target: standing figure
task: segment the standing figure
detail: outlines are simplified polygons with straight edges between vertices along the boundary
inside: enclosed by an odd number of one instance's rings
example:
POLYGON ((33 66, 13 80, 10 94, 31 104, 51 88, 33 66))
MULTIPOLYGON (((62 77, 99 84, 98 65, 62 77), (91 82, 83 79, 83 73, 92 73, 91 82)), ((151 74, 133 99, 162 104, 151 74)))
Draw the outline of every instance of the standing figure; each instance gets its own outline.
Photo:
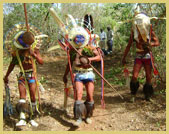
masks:
POLYGON ((106 33, 102 30, 104 29, 100 29, 100 43, 99 41, 100 45, 100 47, 104 52, 106 49, 105 43, 107 36, 106 38, 106 33))
MULTIPOLYGON (((93 34, 93 20, 91 15, 86 14, 84 18, 80 22, 78 19, 74 19, 70 14, 66 15, 66 19, 68 23, 65 25, 59 17, 53 8, 50 8, 50 12, 55 21, 59 26, 61 30, 61 31, 66 35, 61 37, 64 37, 64 42, 60 40, 58 40, 59 45, 63 48, 63 50, 67 52, 68 63, 63 77, 63 81, 66 87, 68 81, 67 76, 70 71, 71 81, 73 86, 74 92, 74 100, 75 98, 74 106, 73 110, 75 119, 76 119, 75 126, 79 126, 82 122, 82 118, 84 117, 86 122, 90 124, 92 122, 91 118, 93 114, 94 106, 94 100, 93 96, 94 92, 94 87, 95 75, 93 72, 93 68, 95 72, 96 71, 94 67, 90 64, 95 61, 100 61, 102 57, 101 53, 99 49, 97 49, 98 46, 99 36, 95 34, 93 34), (86 89, 86 98, 85 102, 82 101, 83 93, 83 89, 84 85, 86 89), (72 68, 73 64, 74 66, 72 70, 72 68)), ((68 99, 65 99, 64 106, 65 109, 66 107, 66 100, 68 99)), ((66 88, 65 91, 67 91, 66 88)))
MULTIPOLYGON (((90 124, 92 123, 91 116, 92 118, 94 107, 94 98, 93 100, 94 87, 95 73, 94 75, 93 70, 90 66, 89 63, 91 63, 95 61, 100 61, 101 59, 100 55, 95 46, 97 46, 96 40, 94 39, 93 38, 90 42, 89 40, 89 36, 87 35, 91 30, 90 31, 91 27, 89 20, 92 20, 90 15, 89 19, 90 18, 88 21, 87 17, 88 19, 87 14, 84 18, 86 25, 85 23, 84 27, 85 28, 81 27, 75 29, 78 31, 74 32, 74 35, 70 34, 73 38, 71 42, 71 44, 75 46, 77 49, 79 53, 75 53, 73 50, 70 52, 71 60, 71 64, 72 66, 74 62, 74 83, 75 93, 74 112, 74 116, 76 120, 75 124, 73 125, 78 126, 82 123, 82 117, 85 117, 85 121, 90 124), (83 93, 83 89, 84 85, 86 89, 86 94, 87 94, 85 103, 82 101, 83 93), (80 33, 78 32, 81 28, 81 32, 80 33), (85 41, 88 40, 87 42, 85 41), (74 58, 73 57, 74 54, 74 58)), ((69 65, 68 63, 63 79, 64 83, 67 83, 67 76, 69 72, 69 65)), ((94 37, 92 34, 91 37, 94 37)))
POLYGON ((127 63, 125 59, 128 53, 133 42, 134 40, 136 43, 136 55, 134 63, 133 72, 132 78, 130 83, 130 87, 132 98, 131 97, 132 102, 134 102, 137 91, 139 87, 139 82, 137 79, 141 68, 144 67, 146 75, 146 82, 143 88, 143 90, 145 97, 146 100, 149 101, 151 96, 153 95, 153 89, 151 81, 152 75, 152 60, 151 47, 156 46, 160 46, 159 41, 152 28, 152 26, 150 23, 150 19, 146 14, 142 13, 139 13, 135 15, 133 26, 128 44, 125 50, 122 62, 123 64, 127 63))
MULTIPOLYGON (((72 66, 74 61, 74 73, 75 74, 74 81, 75 91, 76 96, 74 106, 74 117, 76 118, 76 122, 75 125, 78 126, 81 124, 82 120, 82 116, 86 116, 85 117, 87 123, 92 123, 91 117, 93 113, 94 105, 93 92, 94 94, 94 84, 95 76, 93 72, 93 70, 89 65, 88 63, 90 63, 94 61, 100 61, 100 56, 96 48, 94 47, 86 46, 86 47, 78 49, 79 53, 80 53, 84 56, 81 56, 78 54, 77 53, 74 60, 75 61, 71 60, 72 66), (83 93, 83 86, 87 87, 86 88, 87 95, 86 97, 86 101, 84 102, 82 101, 83 93), (89 52, 85 52, 85 51, 87 48, 89 52)), ((69 66, 68 64, 63 78, 64 83, 67 83, 67 76, 69 72, 69 66)))
MULTIPOLYGON (((4 78, 4 82, 7 83, 8 83, 8 77, 13 70, 16 65, 19 65, 20 69, 20 71, 18 75, 17 74, 19 93, 20 97, 19 101, 16 106, 16 109, 20 116, 19 117, 19 122, 16 123, 16 126, 21 126, 26 125, 26 115, 32 116, 32 113, 38 110, 38 103, 36 100, 38 92, 37 89, 38 87, 36 79, 36 72, 35 61, 40 64, 43 64, 43 61, 39 51, 39 48, 37 42, 33 33, 29 31, 30 32, 25 31, 21 31, 17 33, 14 38, 13 47, 14 49, 12 53, 12 61, 11 61, 6 74, 4 78), (30 99, 31 102, 29 103, 32 105, 28 105, 26 101, 26 93, 30 99), (27 90, 28 88, 28 92, 27 90)), ((38 126, 38 125, 31 117, 30 123, 34 126, 38 126)))
POLYGON ((107 48, 108 46, 107 52, 108 54, 112 53, 113 43, 113 38, 114 34, 110 27, 107 27, 107 48))

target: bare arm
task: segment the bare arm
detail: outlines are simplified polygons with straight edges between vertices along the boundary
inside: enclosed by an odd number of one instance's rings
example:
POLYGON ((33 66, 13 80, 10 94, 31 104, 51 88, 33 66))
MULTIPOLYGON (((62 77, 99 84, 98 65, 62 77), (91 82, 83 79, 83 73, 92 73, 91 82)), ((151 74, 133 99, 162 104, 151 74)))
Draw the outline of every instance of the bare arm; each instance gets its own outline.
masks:
POLYGON ((96 48, 93 50, 93 52, 95 56, 96 57, 92 57, 88 58, 90 62, 95 61, 100 61, 101 59, 101 55, 100 57, 99 53, 96 48))
POLYGON ((160 45, 158 37, 156 36, 154 31, 152 29, 151 37, 152 35, 151 39, 152 41, 151 42, 151 46, 156 47, 154 46, 159 46, 160 45))
POLYGON ((8 77, 13 70, 15 66, 14 62, 13 64, 12 62, 14 58, 13 58, 9 66, 6 74, 4 78, 4 82, 7 83, 8 83, 8 77))
POLYGON ((34 52, 31 48, 30 50, 30 54, 35 58, 38 63, 42 65, 43 64, 43 60, 40 54, 39 49, 35 49, 34 52))
POLYGON ((131 33, 129 41, 124 53, 122 61, 123 65, 124 64, 126 63, 125 59, 130 49, 133 42, 133 31, 131 31, 131 33))
MULTIPOLYGON (((80 58, 79 60, 80 56, 77 52, 76 55, 75 62, 75 66, 81 65, 80 60, 80 58)), ((82 50, 83 49, 79 49, 78 51, 81 55, 82 50)))

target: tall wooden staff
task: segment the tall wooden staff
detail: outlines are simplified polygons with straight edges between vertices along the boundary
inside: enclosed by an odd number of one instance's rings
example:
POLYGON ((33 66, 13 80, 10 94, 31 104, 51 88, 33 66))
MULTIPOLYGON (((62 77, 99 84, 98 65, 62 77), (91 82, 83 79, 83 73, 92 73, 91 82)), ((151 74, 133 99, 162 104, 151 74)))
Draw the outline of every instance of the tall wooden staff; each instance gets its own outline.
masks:
MULTIPOLYGON (((38 95, 38 99, 39 105, 38 106, 41 104, 40 99, 39 88, 37 78, 37 74, 35 64, 36 64, 32 56, 31 55, 31 60, 32 64, 33 72, 35 78, 36 86, 36 91, 38 95)), ((25 19, 27 31, 28 33, 29 31, 28 19, 27 14, 26 3, 24 3, 24 9, 25 15, 25 19)), ((37 108, 38 113, 39 111, 39 109, 37 108)), ((31 50, 31 47, 30 48, 31 50)))

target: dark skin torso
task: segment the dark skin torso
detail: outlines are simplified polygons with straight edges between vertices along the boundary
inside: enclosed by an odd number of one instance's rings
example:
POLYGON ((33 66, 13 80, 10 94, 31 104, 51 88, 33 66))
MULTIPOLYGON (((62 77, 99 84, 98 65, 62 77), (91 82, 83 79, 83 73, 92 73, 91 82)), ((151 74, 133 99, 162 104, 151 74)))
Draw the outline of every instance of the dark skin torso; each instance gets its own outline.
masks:
MULTIPOLYGON (((80 68, 84 68, 85 69, 90 68, 90 65, 89 64, 85 65, 84 65, 80 63, 80 58, 79 60, 80 56, 79 54, 76 54, 76 57, 74 63, 75 61, 75 66, 80 68)), ((91 63, 91 61, 100 61, 100 56, 97 50, 95 49, 97 48, 93 48, 93 50, 92 50, 95 56, 93 57, 86 57, 89 59, 89 63, 91 63)), ((81 55, 83 49, 80 49, 78 50, 81 55)))
POLYGON ((22 63, 24 70, 26 70, 33 69, 31 61, 31 55, 34 57, 39 64, 43 64, 43 62, 42 57, 41 57, 38 49, 36 49, 35 48, 34 53, 32 49, 27 49, 29 50, 21 50, 19 51, 19 55, 24 57, 24 61, 22 63))
MULTIPOLYGON (((87 95, 87 101, 93 101, 94 84, 93 82, 92 82, 92 81, 85 84, 87 95)), ((75 92, 76 96, 76 100, 82 100, 83 92, 83 83, 78 81, 75 82, 76 94, 75 92)), ((90 65, 89 64, 85 65, 81 63, 79 57, 81 56, 78 54, 76 54, 76 56, 75 60, 70 62, 72 63, 71 64, 73 65, 73 61, 74 63, 76 68, 77 67, 85 69, 90 68, 90 65)), ((94 57, 88 57, 89 63, 91 63, 93 61, 100 61, 101 59, 101 57, 98 52, 96 48, 93 48, 92 50, 94 54, 94 57)), ((66 85, 67 81, 67 75, 69 72, 69 65, 67 65, 63 79, 63 80, 66 85)), ((77 50, 79 51, 80 55, 81 54, 83 49, 81 48, 77 50)))
MULTIPOLYGON (((23 69, 26 70, 33 69, 33 67, 31 61, 29 57, 30 57, 30 54, 35 60, 36 58, 36 60, 39 64, 43 64, 43 62, 42 58, 38 49, 36 49, 33 51, 32 49, 29 49, 25 50, 21 50, 18 52, 20 56, 23 56, 25 61, 22 62, 23 69), (25 56, 26 54, 26 58, 25 56), (29 64, 28 62, 29 60, 29 64)), ((13 70, 16 64, 14 64, 11 62, 8 68, 8 70, 5 77, 4 78, 4 82, 7 83, 8 83, 8 77, 13 70)))
POLYGON ((34 69, 32 67, 31 58, 28 50, 24 50, 22 51, 23 50, 19 51, 19 55, 24 57, 24 61, 22 61, 22 65, 24 70, 34 69))
MULTIPOLYGON (((138 40, 139 38, 139 42, 136 41, 136 48, 139 49, 139 52, 135 52, 141 54, 145 54, 149 52, 145 51, 144 46, 147 45, 143 39, 142 38, 140 34, 139 33, 138 40)), ((133 44, 134 39, 133 38, 134 34, 132 29, 131 32, 131 33, 129 41, 124 53, 123 60, 122 58, 122 63, 125 64, 126 62, 126 60, 125 59, 130 49, 132 44, 133 44)), ((149 47, 153 47, 158 46, 160 45, 159 41, 156 35, 155 34, 155 33, 152 29, 151 33, 151 41, 149 45, 149 47)), ((152 24, 151 27, 152 28, 152 24)))
MULTIPOLYGON (((146 44, 146 43, 142 38, 140 34, 139 33, 139 37, 138 35, 139 42, 136 42, 136 48, 139 50, 135 52, 139 54, 145 54, 150 52, 151 51, 150 48, 155 46, 159 46, 160 44, 158 39, 153 30, 152 30, 150 36, 151 34, 151 42, 146 42, 150 44, 146 44)), ((137 63, 135 63, 133 68, 133 72, 132 81, 136 82, 137 80, 138 75, 142 66, 144 66, 146 74, 146 83, 152 84, 151 83, 151 68, 152 70, 151 64, 144 64, 144 65, 137 63)), ((132 29, 129 41, 124 53, 123 60, 122 58, 122 63, 123 65, 126 64, 126 60, 125 59, 128 53, 133 42, 133 31, 132 29)), ((152 28, 152 26, 150 27, 152 28)))
MULTIPOLYGON (((85 66, 81 64, 79 59, 80 55, 78 54, 76 54, 76 57, 74 61, 71 60, 71 66, 72 66, 74 62, 76 68, 77 67, 84 68, 85 69, 90 68, 90 65, 85 65, 85 66)), ((88 57, 89 61, 90 64, 92 61, 100 61, 101 59, 101 58, 96 48, 93 48, 93 52, 95 56, 93 57, 88 57)), ((67 76, 69 72, 69 65, 67 64, 65 72, 63 79, 64 83, 67 83, 67 76)), ((78 49, 78 50, 81 54, 82 50, 82 49, 78 49)))
MULTIPOLYGON (((36 60, 39 64, 43 64, 43 62, 42 58, 38 49, 35 49, 34 52, 31 48, 26 50, 21 50, 18 52, 20 57, 22 57, 23 55, 24 59, 22 62, 22 65, 24 70, 34 69, 32 63, 31 57, 35 59, 36 59, 36 60)), ((34 102, 35 102, 36 98, 35 97, 36 87, 36 83, 29 83, 28 86, 29 86, 31 101, 34 102)), ((26 89, 24 84, 20 83, 18 83, 18 86, 20 95, 20 99, 26 99, 26 89)), ((15 64, 11 62, 8 68, 8 70, 5 77, 4 78, 4 82, 7 83, 8 83, 8 77, 13 70, 16 64, 15 64)))

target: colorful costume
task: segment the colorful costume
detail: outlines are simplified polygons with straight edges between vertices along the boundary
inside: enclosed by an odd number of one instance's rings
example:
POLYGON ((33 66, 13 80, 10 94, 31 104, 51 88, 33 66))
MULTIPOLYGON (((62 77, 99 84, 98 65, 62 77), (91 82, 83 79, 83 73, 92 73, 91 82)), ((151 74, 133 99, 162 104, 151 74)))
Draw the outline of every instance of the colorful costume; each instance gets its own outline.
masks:
MULTIPOLYGON (((71 22, 66 24, 68 25, 67 26, 60 20, 55 11, 51 8, 50 11, 51 14, 64 33, 66 35, 64 36, 63 37, 65 41, 66 42, 62 42, 60 39, 58 42, 65 51, 67 51, 68 60, 68 64, 66 69, 65 74, 63 79, 65 84, 67 83, 67 78, 66 78, 69 71, 70 71, 72 83, 74 90, 74 100, 75 98, 74 107, 74 116, 76 120, 78 122, 74 125, 79 126, 82 121, 82 117, 86 117, 86 122, 91 123, 90 117, 92 116, 94 107, 94 103, 93 99, 91 100, 89 96, 88 96, 86 101, 84 103, 81 99, 81 94, 78 93, 78 90, 83 90, 83 85, 81 87, 81 84, 85 84, 87 86, 86 84, 90 83, 90 84, 94 85, 95 76, 93 72, 93 70, 90 66, 89 60, 91 57, 95 57, 95 53, 97 53, 98 52, 93 53, 93 51, 97 51, 99 36, 95 34, 93 34, 93 21, 91 15, 85 15, 84 20, 80 21, 77 18, 75 22, 75 20, 71 15, 67 15, 66 18, 67 22, 71 22), (73 73, 72 68, 71 65, 73 64, 73 60, 75 64, 74 72, 73 73), (80 83, 80 89, 76 88, 78 87, 80 83), (70 21, 67 20, 70 19, 70 21)), ((99 52, 97 60, 99 61, 101 56, 99 52)))
MULTIPOLYGON (((94 102, 95 101, 91 100, 90 95, 88 97, 88 94, 85 102, 81 102, 83 101, 78 99, 79 98, 78 95, 78 91, 77 91, 77 95, 76 100, 74 104, 74 111, 75 119, 77 120, 76 125, 78 126, 81 121, 83 116, 86 120, 86 122, 91 123, 91 119, 90 118, 92 117, 94 108, 94 102)), ((74 70, 75 77, 74 79, 74 83, 79 82, 84 84, 85 85, 89 83, 93 83, 94 86, 95 76, 94 72, 93 74, 93 69, 89 67, 89 68, 78 67, 76 66, 74 70)), ((82 53, 84 57, 91 57, 95 55, 93 54, 91 49, 89 48, 91 47, 85 47, 83 48, 81 53, 82 53), (84 50, 87 50, 88 53, 85 53, 84 50)), ((76 90, 79 90, 79 89, 76 88, 76 90)), ((81 64, 80 62, 78 65, 81 64)), ((89 88, 88 90, 90 90, 89 88)))
POLYGON ((136 55, 134 63, 132 80, 131 80, 130 84, 130 88, 132 96, 133 96, 131 100, 134 101, 135 97, 136 94, 139 87, 139 81, 137 81, 138 73, 139 73, 142 66, 144 66, 146 74, 146 82, 143 88, 143 90, 145 97, 146 100, 150 100, 150 98, 153 94, 153 88, 151 82, 151 72, 153 63, 152 60, 153 59, 151 49, 152 46, 158 46, 159 44, 158 38, 157 38, 155 34, 152 30, 152 26, 150 23, 150 18, 146 15, 143 13, 137 13, 135 16, 133 23, 133 26, 129 42, 127 47, 126 48, 123 59, 123 64, 125 63, 125 59, 133 41, 134 39, 136 42, 136 55))
POLYGON ((38 36, 41 34, 38 30, 38 29, 33 26, 30 25, 30 30, 28 33, 25 26, 25 24, 18 24, 6 35, 6 39, 4 42, 6 49, 10 52, 12 56, 12 60, 10 64, 6 75, 4 79, 4 81, 6 81, 8 76, 16 65, 19 65, 20 69, 20 71, 18 75, 17 74, 18 79, 18 83, 20 94, 20 99, 17 105, 16 106, 16 110, 20 115, 20 119, 18 123, 16 123, 16 126, 19 126, 26 125, 26 115, 27 113, 30 118, 30 123, 34 126, 38 126, 38 125, 33 119, 33 115, 35 115, 35 112, 39 112, 39 99, 40 101, 39 95, 37 78, 36 73, 36 69, 35 58, 41 65, 42 61, 38 61, 40 60, 38 56, 40 54, 35 54, 35 51, 39 51, 41 41, 40 38, 43 37, 47 37, 47 35, 38 36), (26 92, 27 92, 29 99, 30 105, 26 103, 26 92), (32 50, 33 54, 33 56, 29 53, 30 49, 32 50), (32 84, 36 85, 35 87, 31 87, 32 84))
MULTIPOLYGON (((71 80, 74 90, 74 97, 75 101, 74 106, 74 116, 76 120, 75 126, 79 126, 81 124, 82 120, 82 116, 84 116, 86 120, 87 124, 92 122, 90 118, 92 116, 94 107, 93 93, 94 89, 94 82, 95 76, 93 72, 93 69, 102 79, 101 86, 101 103, 103 108, 105 107, 104 98, 104 82, 106 82, 113 90, 117 92, 111 85, 104 77, 104 66, 103 53, 99 47, 98 45, 99 41, 99 37, 97 34, 93 34, 93 20, 91 15, 85 15, 84 20, 74 19, 70 14, 66 15, 66 20, 67 24, 65 25, 54 10, 53 8, 49 8, 51 9, 49 11, 56 22, 59 26, 63 34, 62 36, 64 40, 64 42, 59 39, 58 42, 62 49, 66 51, 67 53, 68 62, 63 79, 63 80, 65 84, 65 90, 63 91, 66 91, 64 96, 67 96, 69 88, 66 87, 67 83, 67 76, 70 71, 71 80), (91 61, 101 61, 101 74, 91 65, 91 61), (82 98, 83 84, 85 84, 87 92, 87 98, 85 102, 82 102, 82 98), (72 70, 72 66, 74 60, 75 66, 74 73, 72 70)), ((66 110, 67 98, 68 97, 65 97, 64 102, 64 107, 66 110)), ((55 46, 48 49, 50 50, 50 51, 55 49, 58 47, 55 46)), ((123 99, 123 98, 119 93, 118 95, 123 99)))

